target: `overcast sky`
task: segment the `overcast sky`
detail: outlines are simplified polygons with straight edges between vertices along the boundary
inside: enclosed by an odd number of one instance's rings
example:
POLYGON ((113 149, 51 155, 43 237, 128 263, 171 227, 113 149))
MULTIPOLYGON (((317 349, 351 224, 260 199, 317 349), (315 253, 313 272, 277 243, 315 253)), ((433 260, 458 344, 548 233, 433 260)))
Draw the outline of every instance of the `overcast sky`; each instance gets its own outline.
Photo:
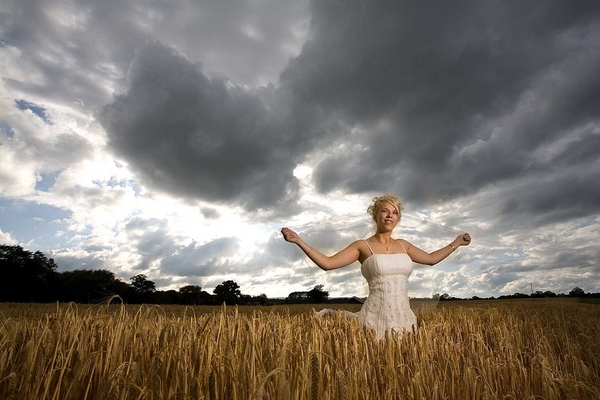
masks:
POLYGON ((333 296, 366 295, 358 263, 334 272, 322 272, 294 246, 281 240, 280 227, 296 228, 310 245, 329 255, 370 234, 367 209, 373 196, 389 192, 403 199, 405 211, 396 235, 429 252, 448 244, 460 232, 470 232, 474 242, 434 267, 416 266, 410 281, 410 295, 495 296, 537 290, 567 293, 576 286, 600 293, 600 2, 567 0, 493 1, 233 0, 229 1, 105 0, 2 0, 0 12, 0 243, 19 245, 55 258, 60 270, 108 268, 124 281, 143 272, 163 290, 195 284, 209 291, 228 278, 239 282, 243 293, 276 297, 322 284, 333 296))

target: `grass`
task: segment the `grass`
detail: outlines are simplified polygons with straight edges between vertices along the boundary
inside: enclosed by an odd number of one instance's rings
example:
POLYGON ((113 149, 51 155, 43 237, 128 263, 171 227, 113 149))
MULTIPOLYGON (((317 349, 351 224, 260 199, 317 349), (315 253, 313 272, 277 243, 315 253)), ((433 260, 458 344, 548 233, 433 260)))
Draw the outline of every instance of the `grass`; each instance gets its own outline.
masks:
MULTIPOLYGON (((358 325, 357 321, 339 316, 320 318, 311 315, 311 306, 265 307, 104 306, 0 304, 0 398, 5 399, 310 399, 498 399, 598 399, 600 391, 600 307, 569 300, 554 299, 531 302, 518 300, 446 302, 420 315, 418 335, 391 335, 378 342, 373 332, 358 325)), ((356 311, 360 306, 339 307, 356 311)))

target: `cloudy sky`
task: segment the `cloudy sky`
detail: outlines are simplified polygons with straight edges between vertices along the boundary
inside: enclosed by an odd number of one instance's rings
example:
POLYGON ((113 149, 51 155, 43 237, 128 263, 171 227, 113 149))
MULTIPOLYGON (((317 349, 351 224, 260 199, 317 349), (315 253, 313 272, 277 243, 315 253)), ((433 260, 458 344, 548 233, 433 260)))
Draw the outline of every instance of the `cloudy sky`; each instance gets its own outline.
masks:
POLYGON ((308 243, 329 254, 371 234, 367 209, 373 196, 390 192, 403 198, 405 210, 397 235, 430 252, 448 243, 461 231, 471 232, 473 243, 434 267, 416 266, 410 282, 410 295, 495 296, 537 290, 567 293, 577 285, 590 292, 600 292, 600 2, 567 0, 499 1, 232 0, 228 1, 160 0, 2 0, 0 12, 0 242, 42 251, 56 260, 60 270, 107 268, 124 280, 143 272, 163 291, 194 283, 209 291, 226 279, 237 280, 243 293, 282 296, 321 284, 335 296, 365 295, 358 263, 334 272, 322 272, 294 246, 283 241, 278 231, 284 225, 298 230, 308 243))

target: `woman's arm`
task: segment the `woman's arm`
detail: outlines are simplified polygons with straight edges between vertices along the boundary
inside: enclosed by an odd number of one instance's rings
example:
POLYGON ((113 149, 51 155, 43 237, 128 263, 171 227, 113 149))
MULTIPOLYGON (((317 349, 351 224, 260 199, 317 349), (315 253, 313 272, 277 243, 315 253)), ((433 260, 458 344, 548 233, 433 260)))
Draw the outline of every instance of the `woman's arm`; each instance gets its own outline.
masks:
POLYGON ((285 240, 291 243, 297 244, 313 262, 322 269, 326 271, 347 266, 358 260, 360 255, 360 251, 356 242, 352 243, 346 248, 332 256, 326 256, 306 243, 293 231, 287 228, 283 228, 281 231, 285 240))
POLYGON ((414 262, 426 265, 434 265, 445 259, 459 247, 469 245, 471 241, 470 235, 466 233, 458 236, 452 243, 437 250, 431 253, 428 253, 405 241, 408 245, 407 253, 414 262))

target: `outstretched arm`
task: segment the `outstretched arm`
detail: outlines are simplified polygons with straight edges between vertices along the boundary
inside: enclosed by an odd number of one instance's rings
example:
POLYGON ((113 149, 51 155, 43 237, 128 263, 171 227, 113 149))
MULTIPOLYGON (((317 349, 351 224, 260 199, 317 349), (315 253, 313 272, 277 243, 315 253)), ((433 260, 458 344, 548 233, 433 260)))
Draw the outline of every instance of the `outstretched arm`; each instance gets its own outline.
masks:
POLYGON ((359 259, 360 253, 356 242, 332 256, 327 256, 323 254, 309 245, 300 238, 297 233, 287 228, 283 228, 281 231, 283 236, 286 241, 298 245, 303 252, 318 266, 322 269, 326 271, 343 267, 351 264, 359 259))
POLYGON ((456 250, 459 246, 466 246, 470 244, 471 240, 470 234, 466 233, 457 236, 457 237, 452 243, 437 250, 431 253, 428 253, 407 242, 409 245, 407 252, 409 256, 414 262, 427 265, 434 265, 443 260, 456 250))

